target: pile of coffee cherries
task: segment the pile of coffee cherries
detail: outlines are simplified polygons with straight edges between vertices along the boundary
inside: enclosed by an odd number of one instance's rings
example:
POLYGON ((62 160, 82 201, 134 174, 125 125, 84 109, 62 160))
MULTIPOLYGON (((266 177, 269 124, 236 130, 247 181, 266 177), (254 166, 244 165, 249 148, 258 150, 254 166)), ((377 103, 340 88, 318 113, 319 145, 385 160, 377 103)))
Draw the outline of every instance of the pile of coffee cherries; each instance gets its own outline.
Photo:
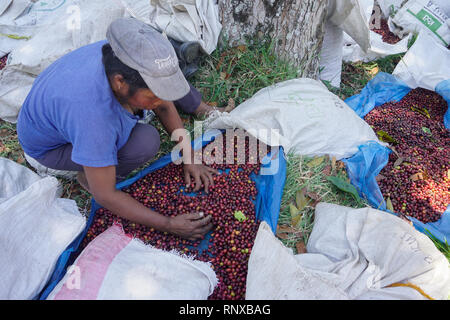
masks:
POLYGON ((382 18, 378 21, 380 22, 380 27, 378 28, 374 28, 376 27, 371 28, 372 31, 381 35, 382 37, 382 41, 389 44, 395 44, 401 40, 400 38, 390 31, 388 24, 386 19, 382 18))
POLYGON ((194 183, 186 187, 184 180, 183 166, 172 163, 163 168, 149 174, 122 190, 147 207, 167 216, 199 212, 212 216, 213 230, 202 240, 192 241, 120 218, 105 208, 98 209, 94 217, 94 221, 80 247, 80 251, 93 239, 114 223, 120 223, 126 232, 148 244, 163 250, 174 250, 205 262, 210 262, 219 280, 218 285, 209 300, 236 300, 245 298, 245 292, 248 261, 259 225, 255 215, 255 202, 257 194, 255 183, 251 178, 253 174, 258 174, 261 166, 260 156, 271 150, 259 142, 256 154, 249 147, 250 139, 237 132, 223 134, 223 141, 216 140, 202 150, 204 163, 218 170, 222 174, 214 176, 214 185, 209 187, 208 195, 203 190, 193 194, 194 183), (223 164, 210 162, 217 155, 223 157, 223 164), (235 164, 225 163, 225 159, 233 160, 235 164), (210 148, 214 142, 217 149, 210 148), (227 151, 227 145, 233 146, 227 151))
POLYGON ((7 56, 3 56, 5 57, 0 58, 0 70, 1 70, 6 66, 7 56))
POLYGON ((380 173, 378 182, 385 199, 391 199, 394 211, 413 217, 425 223, 437 221, 450 203, 450 135, 443 123, 443 118, 448 106, 445 100, 435 92, 419 88, 410 91, 401 101, 394 103, 387 103, 374 109, 366 115, 365 119, 373 128, 377 132, 382 131, 392 138, 391 144, 395 152, 390 154, 389 162, 380 173))

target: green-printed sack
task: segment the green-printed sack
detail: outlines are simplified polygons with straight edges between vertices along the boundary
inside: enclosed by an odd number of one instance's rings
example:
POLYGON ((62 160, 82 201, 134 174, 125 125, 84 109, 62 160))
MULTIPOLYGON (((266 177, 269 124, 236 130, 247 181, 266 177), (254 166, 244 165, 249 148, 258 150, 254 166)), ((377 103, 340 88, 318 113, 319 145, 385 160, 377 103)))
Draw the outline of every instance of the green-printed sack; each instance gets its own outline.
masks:
POLYGON ((408 0, 395 15, 389 19, 389 26, 393 33, 402 38, 407 34, 412 32, 417 33, 424 29, 435 37, 447 47, 450 43, 450 28, 449 24, 450 20, 448 15, 438 6, 432 0, 408 0))

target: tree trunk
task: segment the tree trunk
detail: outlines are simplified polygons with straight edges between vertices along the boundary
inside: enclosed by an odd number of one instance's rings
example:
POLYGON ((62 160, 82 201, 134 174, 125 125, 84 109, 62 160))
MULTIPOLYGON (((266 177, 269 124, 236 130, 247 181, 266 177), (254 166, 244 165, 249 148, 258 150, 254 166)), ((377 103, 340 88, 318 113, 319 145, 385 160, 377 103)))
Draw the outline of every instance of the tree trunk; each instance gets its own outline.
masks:
POLYGON ((299 68, 299 77, 317 78, 319 73, 319 54, 321 49, 325 28, 325 22, 327 10, 327 0, 219 0, 219 15, 222 25, 223 34, 231 46, 245 44, 245 37, 262 39, 265 35, 274 40, 274 50, 279 57, 289 61, 295 66, 299 68))

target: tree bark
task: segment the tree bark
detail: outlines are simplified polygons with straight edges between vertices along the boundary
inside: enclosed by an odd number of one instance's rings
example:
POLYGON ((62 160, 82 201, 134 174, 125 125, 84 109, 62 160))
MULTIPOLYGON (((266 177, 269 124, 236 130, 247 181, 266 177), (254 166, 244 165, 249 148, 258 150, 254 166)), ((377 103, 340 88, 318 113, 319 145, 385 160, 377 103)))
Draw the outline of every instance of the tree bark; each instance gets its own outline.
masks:
POLYGON ((299 69, 299 77, 318 78, 319 70, 319 55, 325 30, 325 22, 327 11, 327 0, 219 0, 219 16, 221 21, 224 38, 233 46, 245 43, 246 37, 251 38, 261 39, 267 36, 274 40, 274 50, 279 57, 290 62, 299 69))

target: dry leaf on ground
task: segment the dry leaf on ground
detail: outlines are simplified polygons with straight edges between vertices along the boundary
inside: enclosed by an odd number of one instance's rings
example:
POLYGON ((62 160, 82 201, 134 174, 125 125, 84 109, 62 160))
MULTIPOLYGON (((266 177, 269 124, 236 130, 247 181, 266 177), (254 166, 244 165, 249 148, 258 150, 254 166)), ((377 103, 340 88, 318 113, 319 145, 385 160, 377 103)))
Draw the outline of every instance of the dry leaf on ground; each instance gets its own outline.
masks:
POLYGON ((298 241, 296 244, 297 254, 300 254, 307 253, 306 247, 304 242, 302 241, 298 241))

